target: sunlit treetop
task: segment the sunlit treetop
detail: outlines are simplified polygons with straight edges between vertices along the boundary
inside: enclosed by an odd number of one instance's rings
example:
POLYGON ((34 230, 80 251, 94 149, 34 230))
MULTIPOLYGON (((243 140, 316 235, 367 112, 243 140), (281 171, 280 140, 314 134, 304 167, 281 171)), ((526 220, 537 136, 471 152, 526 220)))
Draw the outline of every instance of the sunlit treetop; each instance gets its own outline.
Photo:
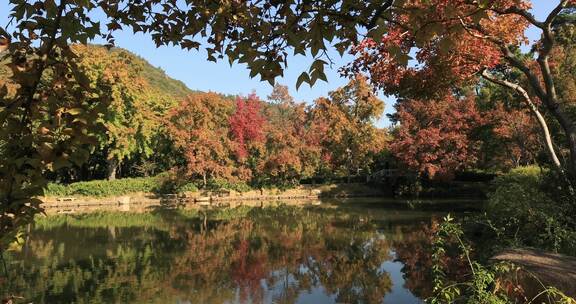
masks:
POLYGON ((325 79, 324 66, 330 61, 325 50, 333 46, 343 55, 351 44, 360 40, 358 27, 376 28, 379 17, 391 6, 392 0, 378 0, 366 2, 352 0, 330 1, 302 1, 298 0, 280 1, 247 1, 229 0, 207 1, 147 0, 126 1, 110 0, 49 0, 30 3, 24 0, 10 0, 13 7, 11 14, 15 21, 16 31, 7 37, 14 43, 47 38, 52 32, 50 28, 61 14, 59 25, 63 38, 73 42, 86 42, 97 36, 103 36, 110 43, 114 42, 113 33, 121 28, 150 34, 156 45, 177 45, 185 49, 195 49, 204 48, 207 52, 207 59, 213 61, 226 58, 231 64, 235 62, 247 64, 252 77, 260 75, 262 79, 272 83, 275 77, 283 75, 283 69, 287 67, 287 58, 292 54, 310 54, 316 58, 312 66, 300 79, 311 84, 318 79, 325 79), (91 20, 91 11, 104 11, 102 20, 91 20))
POLYGON ((353 52, 358 58, 345 72, 351 73, 364 72, 370 75, 370 80, 387 94, 415 98, 426 95, 431 95, 476 81, 482 70, 503 66, 509 66, 522 70, 528 68, 523 58, 517 56, 520 47, 529 43, 524 34, 528 26, 534 26, 543 32, 543 38, 534 48, 541 58, 547 57, 554 42, 551 27, 561 21, 561 14, 575 5, 574 1, 558 1, 557 5, 545 20, 539 21, 530 13, 531 1, 511 0, 496 1, 442 0, 432 1, 398 1, 405 4, 400 8, 395 1, 384 22, 388 25, 381 38, 372 37, 364 40, 353 48, 353 52))

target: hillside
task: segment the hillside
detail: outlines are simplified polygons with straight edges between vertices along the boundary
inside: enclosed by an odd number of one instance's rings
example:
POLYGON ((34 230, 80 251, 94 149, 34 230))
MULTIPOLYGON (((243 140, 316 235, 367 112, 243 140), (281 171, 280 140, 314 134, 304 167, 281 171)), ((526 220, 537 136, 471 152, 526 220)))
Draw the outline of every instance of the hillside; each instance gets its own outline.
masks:
MULTIPOLYGON (((169 77, 161 68, 152 66, 147 60, 125 49, 119 48, 114 48, 109 51, 112 52, 121 52, 142 69, 142 75, 151 85, 159 90, 163 93, 171 95, 177 98, 182 98, 192 93, 199 92, 191 90, 181 81, 169 77)), ((102 46, 93 46, 97 48, 102 46)))
MULTIPOLYGON (((140 69, 139 74, 144 77, 152 87, 160 91, 160 93, 172 96, 177 99, 182 98, 190 94, 201 92, 189 89, 183 82, 169 77, 161 68, 155 67, 143 58, 125 49, 119 48, 113 48, 107 52, 114 53, 118 56, 125 57, 127 62, 129 62, 136 69, 140 69)), ((5 81, 11 76, 11 72, 5 61, 0 64, 0 84, 5 81)), ((90 45, 88 49, 104 49, 104 46, 94 45, 90 45)))

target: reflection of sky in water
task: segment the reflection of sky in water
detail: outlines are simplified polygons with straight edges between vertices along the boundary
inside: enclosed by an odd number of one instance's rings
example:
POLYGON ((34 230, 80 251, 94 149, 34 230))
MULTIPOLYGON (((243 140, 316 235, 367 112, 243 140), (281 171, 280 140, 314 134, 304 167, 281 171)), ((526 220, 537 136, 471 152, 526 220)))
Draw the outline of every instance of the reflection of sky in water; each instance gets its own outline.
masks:
POLYGON ((389 261, 383 263, 382 270, 386 271, 390 274, 393 284, 391 292, 386 295, 383 301, 385 303, 400 303, 404 304, 421 303, 425 303, 416 297, 408 290, 404 286, 405 281, 403 277, 402 266, 404 265, 400 262, 394 261, 396 258, 396 254, 392 252, 393 261, 389 261))

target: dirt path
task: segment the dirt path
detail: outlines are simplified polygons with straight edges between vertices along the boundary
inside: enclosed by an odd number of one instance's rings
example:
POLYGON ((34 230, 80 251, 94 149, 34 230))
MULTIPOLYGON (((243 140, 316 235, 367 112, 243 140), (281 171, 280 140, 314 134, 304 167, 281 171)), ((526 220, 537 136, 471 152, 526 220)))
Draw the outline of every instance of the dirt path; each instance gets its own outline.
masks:
POLYGON ((523 283, 525 291, 535 291, 535 293, 542 289, 542 285, 555 287, 562 291, 569 296, 576 297, 576 257, 573 257, 530 249, 509 249, 495 256, 493 259, 499 261, 508 261, 520 266, 525 270, 537 277, 540 283, 529 275, 525 276, 523 283))

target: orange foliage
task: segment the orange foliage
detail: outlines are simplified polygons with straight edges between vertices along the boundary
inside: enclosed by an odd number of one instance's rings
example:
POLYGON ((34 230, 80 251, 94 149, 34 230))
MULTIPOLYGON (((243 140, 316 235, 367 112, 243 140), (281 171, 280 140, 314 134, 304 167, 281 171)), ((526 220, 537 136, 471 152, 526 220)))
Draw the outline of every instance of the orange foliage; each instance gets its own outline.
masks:
POLYGON ((231 148, 232 144, 228 136, 228 118, 233 110, 232 103, 216 93, 203 93, 189 96, 177 107, 172 110, 169 114, 168 129, 176 147, 182 150, 187 162, 187 172, 193 176, 233 179, 234 167, 231 157, 233 152, 231 148))

